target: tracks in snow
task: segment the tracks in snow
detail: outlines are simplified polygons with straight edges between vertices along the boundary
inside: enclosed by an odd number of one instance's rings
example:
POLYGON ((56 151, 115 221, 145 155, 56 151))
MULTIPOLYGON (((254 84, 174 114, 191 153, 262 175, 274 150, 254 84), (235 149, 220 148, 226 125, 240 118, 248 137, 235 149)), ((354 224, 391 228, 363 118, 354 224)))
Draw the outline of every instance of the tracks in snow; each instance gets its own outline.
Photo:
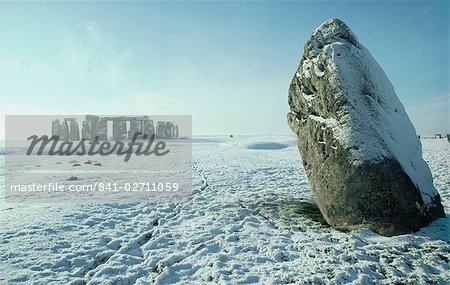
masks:
POLYGON ((210 186, 207 175, 206 175, 204 170, 200 167, 199 168, 199 163, 198 161, 194 161, 192 165, 192 169, 202 178, 202 182, 203 184, 200 188, 199 192, 203 192, 207 188, 210 186))
MULTIPOLYGON (((115 241, 119 244, 115 249, 108 248, 103 251, 99 252, 91 262, 75 274, 82 278, 70 283, 75 285, 88 284, 95 279, 95 275, 104 268, 107 264, 120 255, 125 255, 136 256, 136 252, 139 252, 140 258, 142 258, 142 262, 145 262, 143 247, 155 238, 157 237, 161 225, 161 221, 167 222, 178 218, 181 210, 181 205, 177 203, 173 205, 172 210, 154 219, 149 228, 140 234, 136 233, 133 238, 131 238, 126 242, 119 240, 115 241)), ((151 278, 156 281, 160 275, 169 267, 180 262, 187 257, 174 255, 167 259, 163 259, 157 262, 153 270, 156 275, 151 278)), ((210 185, 208 178, 198 161, 193 161, 192 168, 194 172, 201 178, 201 186, 195 191, 193 191, 193 195, 200 193, 207 189, 210 185)), ((188 256, 193 254, 202 249, 202 246, 198 246, 193 249, 188 256)), ((138 277, 131 281, 135 282, 138 277)), ((113 244, 114 240, 109 243, 109 244, 113 244)))

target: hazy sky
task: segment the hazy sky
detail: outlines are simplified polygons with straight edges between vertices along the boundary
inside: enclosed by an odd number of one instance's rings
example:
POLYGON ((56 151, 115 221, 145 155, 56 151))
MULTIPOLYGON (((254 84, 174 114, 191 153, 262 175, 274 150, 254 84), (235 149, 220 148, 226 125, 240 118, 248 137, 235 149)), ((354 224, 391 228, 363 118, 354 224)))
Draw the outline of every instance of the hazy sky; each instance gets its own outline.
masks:
POLYGON ((268 2, 24 2, 0 2, 0 59, 1 129, 4 124, 4 114, 107 114, 130 115, 175 114, 193 115, 193 134, 292 134, 286 122, 288 87, 303 52, 303 45, 316 27, 329 18, 339 18, 346 22, 387 73, 419 134, 449 133, 449 1, 381 2, 308 2, 302 1, 268 2))

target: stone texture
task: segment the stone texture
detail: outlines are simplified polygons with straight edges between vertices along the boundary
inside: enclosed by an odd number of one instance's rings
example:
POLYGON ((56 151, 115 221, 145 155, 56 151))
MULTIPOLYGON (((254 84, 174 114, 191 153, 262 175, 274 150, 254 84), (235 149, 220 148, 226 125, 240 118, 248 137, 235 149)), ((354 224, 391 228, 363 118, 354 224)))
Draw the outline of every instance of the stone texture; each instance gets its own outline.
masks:
POLYGON ((118 119, 114 119, 116 120, 113 120, 113 139, 116 140, 125 140, 128 138, 123 134, 126 134, 126 122, 118 119))
POLYGON ((175 124, 175 128, 174 135, 175 138, 179 138, 179 128, 177 124, 175 124))
POLYGON ((107 134, 108 136, 107 127, 107 120, 102 119, 98 121, 96 125, 96 136, 98 136, 98 140, 101 141, 107 141, 108 139, 107 134))
POLYGON ((87 121, 83 121, 82 124, 82 139, 88 140, 92 140, 93 139, 91 133, 92 133, 91 130, 89 123, 87 121))
MULTIPOLYGON (((82 123, 81 136, 82 139, 89 140, 93 140, 97 135, 97 126, 99 125, 99 121, 100 117, 95 115, 86 115, 85 119, 82 123)), ((101 123, 100 126, 104 126, 101 123)))
POLYGON ((166 131, 165 138, 169 138, 169 139, 174 137, 174 126, 173 122, 166 122, 166 131))
POLYGON ((52 123, 51 136, 56 136, 60 137, 60 121, 57 119, 53 120, 52 119, 52 123))
POLYGON ((92 138, 90 139, 94 139, 96 137, 97 133, 96 127, 97 125, 98 120, 99 122, 100 117, 95 115, 86 115, 86 121, 89 128, 88 128, 90 132, 89 135, 92 138))
POLYGON ((75 118, 71 118, 71 120, 66 120, 65 118, 65 121, 69 121, 69 139, 72 141, 78 141, 80 140, 80 136, 78 123, 75 118))
POLYGON ((61 124, 60 127, 60 139, 64 141, 69 140, 69 127, 67 121, 64 120, 61 124))
POLYGON ((429 168, 421 156, 421 144, 410 121, 391 84, 382 70, 367 50, 345 24, 341 20, 333 19, 324 23, 315 31, 305 45, 303 57, 290 85, 288 102, 291 111, 288 115, 288 124, 298 138, 298 146, 304 167, 316 201, 327 223, 336 228, 346 229, 369 228, 381 234, 389 236, 416 231, 439 217, 446 217, 438 194, 434 186, 429 168))
MULTIPOLYGON (((128 139, 131 141, 135 133, 140 132, 138 133, 142 133, 141 125, 141 121, 139 120, 134 119, 130 119, 130 130, 128 133, 128 139)), ((138 135, 140 136, 137 136, 137 139, 142 139, 142 135, 138 135)))
POLYGON ((149 138, 154 135, 155 135, 155 132, 153 120, 146 120, 148 121, 144 121, 143 133, 149 137, 149 138))
POLYGON ((162 121, 158 121, 157 124, 157 129, 156 127, 157 135, 155 135, 159 138, 165 138, 166 136, 166 122, 162 121))

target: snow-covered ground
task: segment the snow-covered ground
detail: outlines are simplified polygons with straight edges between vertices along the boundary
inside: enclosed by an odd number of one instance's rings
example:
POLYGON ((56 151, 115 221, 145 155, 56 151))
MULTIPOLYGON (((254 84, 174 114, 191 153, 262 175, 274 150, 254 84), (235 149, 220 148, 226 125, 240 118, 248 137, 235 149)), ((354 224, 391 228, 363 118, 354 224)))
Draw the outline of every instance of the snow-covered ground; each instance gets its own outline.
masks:
MULTIPOLYGON (((340 284, 344 283, 365 284, 448 284, 450 252, 449 215, 417 233, 389 238, 364 230, 340 232, 322 224, 316 209, 293 137, 210 137, 193 139, 193 193, 191 202, 178 204, 112 204, 90 205, 66 204, 10 204, 1 199, 0 208, 1 221, 0 244, 0 284, 200 284, 205 283, 236 284, 340 284)), ((450 175, 449 171, 450 145, 446 140, 422 140, 425 158, 432 170, 435 185, 441 196, 446 212, 450 212, 450 175)), ((0 155, 3 164, 4 156, 0 155)))

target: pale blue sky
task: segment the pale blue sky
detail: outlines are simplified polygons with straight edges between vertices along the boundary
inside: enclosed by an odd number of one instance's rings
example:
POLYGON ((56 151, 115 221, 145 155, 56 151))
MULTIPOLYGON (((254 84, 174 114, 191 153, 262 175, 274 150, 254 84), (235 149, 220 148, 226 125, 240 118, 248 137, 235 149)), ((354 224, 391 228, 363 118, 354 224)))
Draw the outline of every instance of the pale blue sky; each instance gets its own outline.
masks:
POLYGON ((303 45, 316 27, 329 18, 339 18, 346 22, 387 73, 419 134, 449 133, 449 5, 447 1, 383 2, 308 2, 302 1, 280 2, 263 2, 45 2, 0 2, 0 89, 2 114, 129 114, 133 115, 170 114, 182 114, 193 115, 193 134, 291 134, 286 122, 288 87, 303 52, 303 45))

